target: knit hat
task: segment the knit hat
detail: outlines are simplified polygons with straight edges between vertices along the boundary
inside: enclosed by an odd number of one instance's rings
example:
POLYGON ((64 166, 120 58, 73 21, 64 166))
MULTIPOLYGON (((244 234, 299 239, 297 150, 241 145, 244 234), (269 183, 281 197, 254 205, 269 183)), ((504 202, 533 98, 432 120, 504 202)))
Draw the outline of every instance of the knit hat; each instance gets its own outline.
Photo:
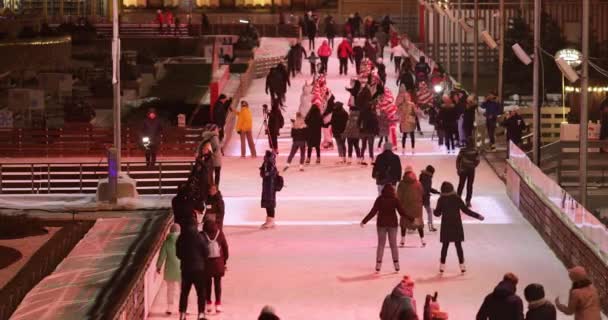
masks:
POLYGON ((384 145, 384 150, 387 151, 392 150, 393 146, 391 142, 386 142, 384 145))
POLYGON ((425 171, 429 172, 429 173, 433 174, 435 173, 435 169, 432 165, 428 165, 425 169, 425 171))
POLYGON ((414 172, 414 170, 412 166, 411 165, 407 165, 404 170, 404 173, 414 172))
POLYGON ((576 266, 568 270, 569 275, 570 279, 574 282, 586 280, 588 279, 588 276, 586 271, 584 267, 580 266, 576 266))
POLYGON ((517 285, 519 279, 518 278, 516 275, 510 272, 508 273, 507 273, 503 276, 503 280, 508 281, 509 281, 515 285, 517 285))
POLYGON ((526 301, 530 302, 539 300, 545 298, 545 294, 543 286, 539 284, 534 283, 529 285, 524 289, 524 294, 526 301))
POLYGON ((449 193, 454 192, 454 187, 451 183, 446 181, 442 183, 440 190, 442 194, 445 194, 449 193))

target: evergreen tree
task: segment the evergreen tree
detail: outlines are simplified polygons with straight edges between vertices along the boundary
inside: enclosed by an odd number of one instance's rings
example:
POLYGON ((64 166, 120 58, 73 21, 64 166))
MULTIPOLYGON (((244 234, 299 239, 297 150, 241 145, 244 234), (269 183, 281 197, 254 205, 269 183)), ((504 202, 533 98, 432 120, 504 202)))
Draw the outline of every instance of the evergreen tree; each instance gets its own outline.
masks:
POLYGON ((504 71, 505 95, 516 94, 530 94, 532 91, 532 87, 529 83, 532 78, 532 67, 522 64, 511 48, 516 43, 520 45, 527 53, 532 54, 533 50, 533 35, 529 26, 523 18, 519 10, 517 15, 509 20, 505 35, 505 44, 504 71))

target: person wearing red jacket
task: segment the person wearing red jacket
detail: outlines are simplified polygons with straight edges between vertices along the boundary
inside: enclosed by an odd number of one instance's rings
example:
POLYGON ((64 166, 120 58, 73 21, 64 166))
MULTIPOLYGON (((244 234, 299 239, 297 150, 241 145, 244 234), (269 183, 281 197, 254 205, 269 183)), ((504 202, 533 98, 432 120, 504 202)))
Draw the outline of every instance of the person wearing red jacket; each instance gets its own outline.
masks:
POLYGON ((339 60, 339 65, 340 75, 345 74, 343 75, 347 75, 348 67, 348 60, 352 60, 353 50, 351 45, 348 40, 344 39, 340 44, 337 49, 337 53, 339 60))
POLYGON ((332 53, 332 49, 329 45, 327 40, 324 40, 322 44, 318 49, 317 53, 321 61, 321 69, 323 69, 319 72, 322 73, 327 74, 328 68, 328 60, 332 53))
POLYGON ((157 10, 156 15, 155 22, 158 23, 159 29, 158 27, 159 33, 159 34, 163 34, 164 16, 161 10, 157 10))

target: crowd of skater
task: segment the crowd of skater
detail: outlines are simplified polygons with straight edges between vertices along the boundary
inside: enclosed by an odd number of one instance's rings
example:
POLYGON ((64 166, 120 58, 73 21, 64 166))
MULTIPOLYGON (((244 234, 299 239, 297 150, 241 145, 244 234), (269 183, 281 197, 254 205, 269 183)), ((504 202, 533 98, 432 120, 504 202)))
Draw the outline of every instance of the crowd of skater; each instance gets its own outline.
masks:
MULTIPOLYGON (((262 181, 261 206, 267 212, 263 229, 274 228, 278 194, 285 184, 281 172, 287 171, 298 152, 300 170, 313 162, 320 164, 323 150, 338 149, 338 165, 372 166, 372 175, 379 194, 371 209, 361 222, 361 228, 376 216, 377 244, 375 271, 380 273, 387 239, 390 247, 394 271, 400 271, 397 237, 401 236, 400 246, 404 246, 409 232, 418 233, 421 248, 426 246, 425 231, 436 232, 433 217, 441 218, 440 236, 439 273, 443 275, 449 246, 453 243, 456 249, 461 274, 466 273, 463 243, 465 239, 461 213, 482 221, 485 217, 472 210, 473 185, 476 169, 481 161, 473 132, 478 100, 462 89, 455 87, 440 67, 422 57, 418 60, 410 53, 408 41, 390 28, 390 19, 379 24, 379 31, 365 21, 364 38, 358 30, 356 14, 348 22, 346 37, 336 46, 331 36, 316 49, 314 43, 317 30, 306 20, 306 35, 310 39, 308 53, 300 41, 292 43, 286 58, 287 65, 280 64, 270 70, 266 80, 266 91, 270 96, 270 107, 263 105, 264 122, 262 127, 269 140, 258 174, 262 181), (449 181, 442 182, 436 190, 432 179, 437 169, 430 165, 418 171, 410 165, 403 166, 397 151, 415 153, 416 132, 421 136, 420 122, 426 118, 433 127, 440 145, 444 145, 447 153, 458 153, 455 165, 459 178, 457 188, 449 181), (304 73, 302 66, 304 58, 310 62, 310 82, 305 82, 297 111, 288 120, 291 124, 291 150, 281 171, 277 161, 279 150, 279 136, 286 123, 284 113, 286 94, 293 78, 304 73), (339 73, 347 83, 348 101, 338 101, 327 85, 329 56, 337 55, 340 64, 339 73), (396 94, 389 90, 386 66, 383 59, 385 46, 389 45, 398 87, 396 94), (378 32, 383 33, 388 24, 386 42, 379 41, 378 32), (438 196, 435 208, 430 207, 433 194, 438 196), (349 64, 354 64, 355 73, 349 78, 349 64)), ((189 293, 193 285, 197 293, 198 319, 204 319, 209 314, 222 312, 222 278, 225 274, 229 253, 228 239, 223 232, 225 208, 220 188, 220 178, 223 154, 222 143, 226 114, 234 111, 237 115, 236 130, 241 139, 241 156, 257 157, 253 133, 253 122, 249 104, 242 100, 239 109, 233 109, 228 98, 222 95, 216 104, 208 111, 212 118, 206 126, 195 157, 196 161, 187 182, 180 187, 172 202, 175 223, 162 248, 157 266, 167 282, 167 314, 173 313, 173 297, 178 286, 180 290, 178 307, 180 320, 186 319, 189 293)), ((564 305, 557 298, 554 304, 545 299, 543 285, 530 283, 524 290, 529 310, 524 317, 523 301, 516 295, 517 277, 509 272, 483 302, 476 318, 480 320, 526 320, 556 319, 556 310, 575 315, 577 320, 599 320, 599 298, 584 269, 577 267, 568 271, 573 284, 568 304, 564 305)), ((379 316, 381 320, 412 319, 436 320, 448 318, 448 313, 439 309, 437 294, 426 296, 423 309, 419 313, 414 296, 415 282, 411 276, 405 276, 385 298, 379 316)), ((503 111, 494 94, 490 94, 480 107, 485 110, 489 131, 503 111)), ((514 111, 506 124, 511 140, 521 139, 522 121, 514 111)), ((258 319, 280 319, 272 307, 264 307, 258 319)), ((308 19, 314 20, 314 16, 307 14, 308 19)))

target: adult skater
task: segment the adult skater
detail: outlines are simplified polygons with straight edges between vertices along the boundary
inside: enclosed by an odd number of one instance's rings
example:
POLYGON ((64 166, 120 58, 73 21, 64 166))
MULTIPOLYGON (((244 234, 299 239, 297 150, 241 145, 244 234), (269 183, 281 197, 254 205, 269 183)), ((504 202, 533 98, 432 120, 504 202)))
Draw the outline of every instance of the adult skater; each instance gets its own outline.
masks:
POLYGON ((274 218, 275 220, 276 199, 278 172, 276 165, 276 154, 270 150, 267 150, 262 165, 259 169, 262 180, 262 184, 261 207, 265 209, 267 214, 266 221, 261 227, 264 229, 273 228, 275 225, 274 218))
POLYGON ((297 151, 299 150, 300 154, 299 170, 302 171, 305 169, 303 167, 305 159, 305 150, 306 146, 307 130, 304 117, 299 111, 296 114, 295 120, 293 120, 291 131, 292 142, 292 146, 290 151, 284 171, 288 169, 297 151))
POLYGON ((415 151, 415 141, 416 119, 416 115, 417 107, 412 100, 410 94, 406 91, 406 87, 402 85, 399 87, 399 91, 398 95, 396 99, 396 104, 398 109, 399 121, 399 125, 402 136, 401 144, 402 148, 402 152, 404 155, 406 148, 406 144, 407 136, 410 135, 412 155, 415 151))
POLYGON ((439 194, 441 193, 432 187, 432 179, 435 172, 435 168, 431 165, 429 165, 419 174, 419 180, 423 188, 423 206, 427 213, 427 221, 429 229, 429 232, 435 232, 436 230, 433 225, 433 213, 431 208, 430 201, 431 194, 439 194))
POLYGON ((515 109, 509 111, 505 120, 500 124, 506 128, 507 142, 507 146, 509 146, 509 142, 513 142, 517 146, 521 145, 523 132, 526 128, 526 124, 523 118, 519 115, 517 107, 513 108, 515 109))
POLYGON ((376 67, 378 75, 383 84, 386 84, 386 79, 387 75, 386 71, 386 67, 381 57, 379 57, 376 61, 376 67))
POLYGON ((397 196, 406 214, 411 219, 401 219, 400 223, 401 231, 401 246, 405 245, 406 230, 417 230, 420 237, 421 245, 423 247, 427 246, 424 240, 424 222, 422 217, 423 215, 423 188, 421 184, 418 180, 412 166, 407 166, 404 171, 403 179, 399 183, 397 190, 397 196))
POLYGON ((409 220, 396 196, 394 187, 388 183, 382 191, 381 195, 377 198, 371 210, 366 216, 361 223, 361 227, 378 214, 377 223, 377 227, 378 243, 376 255, 376 271, 380 273, 386 240, 388 236, 395 271, 399 272, 400 268, 399 263, 399 256, 397 244, 397 233, 398 225, 397 214, 409 220))
POLYGON ((306 21, 306 31, 309 41, 309 51, 315 49, 315 40, 318 29, 318 24, 316 18, 311 14, 313 13, 309 11, 307 14, 308 19, 306 21))
POLYGON ((328 14, 327 14, 324 20, 325 33, 328 42, 332 49, 333 47, 334 49, 334 39, 336 35, 336 26, 335 21, 332 15, 328 14))
POLYGON ((327 74, 328 72, 328 60, 332 53, 332 49, 329 45, 327 40, 322 41, 322 45, 318 48, 317 53, 321 61, 321 69, 320 73, 327 74))
POLYGON ((338 164, 346 164, 346 138, 344 133, 345 131, 349 115, 344 109, 342 102, 336 102, 334 105, 334 110, 332 114, 331 121, 331 127, 332 133, 336 142, 338 153, 339 159, 338 164))
POLYGON ((485 110, 486 124, 490 145, 490 151, 496 151, 495 140, 495 134, 496 126, 498 121, 498 117, 503 114, 503 107, 497 100, 497 94, 492 91, 486 97, 485 101, 480 105, 481 109, 485 110))
POLYGON ((271 98, 271 104, 275 104, 273 103, 276 102, 282 107, 284 102, 286 92, 288 86, 291 86, 288 73, 285 67, 282 63, 278 63, 276 67, 272 68, 267 76, 266 81, 266 94, 270 94, 271 98))
POLYGON ((414 70, 416 78, 417 83, 422 82, 427 82, 431 69, 427 62, 425 57, 421 56, 418 63, 415 66, 414 70))
MULTIPOLYGON (((280 133, 280 129, 284 127, 284 119, 277 101, 272 106, 270 111, 268 115, 267 131, 269 142, 269 146, 273 151, 274 153, 278 154, 278 137, 280 133)), ((264 105, 264 110, 267 110, 267 105, 264 105)))
POLYGON ((252 115, 249 106, 247 102, 243 100, 241 103, 241 107, 240 111, 235 112, 238 116, 235 128, 237 132, 240 136, 241 148, 241 157, 244 158, 246 157, 246 140, 249 147, 250 154, 252 158, 256 158, 255 142, 254 144, 252 129, 253 131, 253 124, 252 115))
POLYGON ((483 221, 485 218, 481 215, 469 209, 462 200, 456 193, 452 184, 448 182, 444 182, 441 187, 441 194, 433 214, 437 217, 441 217, 440 241, 442 245, 440 261, 440 273, 444 274, 447 251, 450 243, 454 243, 456 247, 461 272, 464 274, 466 270, 464 255, 462 244, 464 240, 464 230, 461 217, 461 211, 470 216, 476 219, 483 221))
POLYGON ((569 277, 572 282, 572 287, 569 293, 568 303, 566 306, 560 302, 559 297, 555 299, 555 304, 558 310, 566 315, 574 315, 575 320, 601 320, 601 303, 598 291, 589 278, 584 267, 580 266, 576 266, 568 270, 569 277))
POLYGON ((370 41, 371 40, 366 40, 365 42, 364 49, 365 57, 369 59, 371 62, 376 61, 378 52, 378 49, 375 44, 370 41))
POLYGON ((520 297, 516 293, 516 287, 519 279, 512 273, 507 273, 495 288, 493 292, 487 295, 482 304, 476 316, 476 320, 524 320, 523 309, 523 303, 520 297))
POLYGON ((215 309, 215 313, 218 314, 222 312, 222 277, 225 275, 226 265, 229 255, 228 244, 224 234, 214 221, 207 220, 203 226, 203 234, 207 241, 209 253, 206 262, 205 273, 206 281, 206 312, 210 315, 215 309), (213 303, 212 296, 212 286, 215 297, 215 304, 213 303))
MULTIPOLYGON (((402 43, 397 43, 396 45, 391 48, 391 55, 393 58, 394 63, 395 67, 395 75, 399 75, 401 71, 402 62, 404 59, 408 59, 408 55, 406 51, 401 44, 402 43)), ((403 70, 406 71, 411 71, 409 70, 403 70)))
POLYGON ((384 144, 384 151, 380 154, 378 156, 372 170, 372 177, 376 180, 376 184, 378 189, 378 194, 380 195, 385 185, 389 184, 395 187, 401 178, 401 170, 402 168, 400 158, 392 152, 392 145, 389 141, 384 144))
POLYGON ((359 118, 360 114, 359 110, 355 104, 349 106, 349 112, 345 130, 343 135, 346 137, 348 150, 348 159, 346 164, 350 165, 352 162, 352 154, 354 150, 357 163, 361 165, 362 159, 361 151, 359 145, 360 132, 359 125, 359 118))
POLYGON ((161 270, 163 270, 163 280, 165 281, 167 293, 167 307, 166 314, 171 315, 174 310, 174 303, 175 289, 179 286, 181 278, 180 267, 180 261, 176 254, 176 243, 180 233, 180 225, 174 224, 170 227, 170 231, 162 245, 156 265, 158 274, 161 274, 161 270))
POLYGON ((302 63, 302 59, 306 57, 306 52, 299 42, 294 42, 291 46, 287 54, 287 58, 288 72, 292 77, 296 77, 296 73, 301 73, 302 63))
POLYGON ((342 75, 342 74, 347 75, 348 71, 348 61, 353 59, 353 49, 350 44, 348 40, 344 39, 343 39, 337 49, 337 53, 339 61, 339 74, 342 75))
POLYGON ((316 151, 316 163, 320 165, 320 154, 321 132, 323 123, 323 119, 321 115, 321 111, 317 105, 313 105, 311 109, 307 115, 305 121, 307 128, 307 154, 306 165, 310 164, 312 151, 314 148, 316 151))
POLYGON ((312 92, 313 88, 313 85, 308 83, 306 80, 302 88, 302 92, 300 98, 300 103, 298 108, 298 112, 302 114, 304 116, 306 116, 310 110, 312 106, 312 100, 313 96, 312 92))
POLYGON ((372 93, 371 84, 368 82, 360 91, 356 97, 355 102, 360 111, 359 124, 360 131, 359 135, 362 141, 361 160, 361 165, 366 165, 368 164, 364 161, 366 148, 370 149, 369 150, 370 163, 374 161, 374 139, 378 132, 378 121, 376 113, 372 105, 372 93))
POLYGON ((209 253, 208 247, 203 237, 198 231, 194 223, 182 229, 176 243, 176 256, 180 259, 181 275, 181 287, 179 303, 180 320, 185 320, 188 303, 188 297, 192 286, 194 285, 197 296, 198 313, 197 320, 205 319, 206 286, 205 271, 205 263, 209 253))
POLYGON ((454 104, 448 95, 444 95, 442 99, 442 103, 437 118, 438 122, 443 133, 444 138, 447 151, 449 153, 455 152, 456 148, 456 144, 458 131, 458 114, 454 104))
POLYGON ((461 149, 456 160, 457 173, 459 177, 458 194, 461 197, 466 183, 467 192, 466 199, 466 206, 471 208, 471 202, 473 191, 473 185, 475 177, 475 171, 480 162, 480 154, 476 147, 474 138, 472 138, 467 141, 467 146, 461 149))
POLYGON ((205 143, 210 143, 213 152, 211 158, 213 167, 213 171, 211 171, 211 180, 215 185, 219 186, 220 180, 221 171, 222 163, 222 154, 221 145, 219 137, 219 127, 214 124, 208 124, 204 129, 201 138, 202 141, 199 145, 197 149, 199 154, 201 149, 205 143))
POLYGON ((356 73, 356 74, 360 74, 361 70, 361 63, 365 55, 363 46, 361 45, 360 41, 356 40, 354 41, 353 52, 353 58, 355 63, 356 73))

